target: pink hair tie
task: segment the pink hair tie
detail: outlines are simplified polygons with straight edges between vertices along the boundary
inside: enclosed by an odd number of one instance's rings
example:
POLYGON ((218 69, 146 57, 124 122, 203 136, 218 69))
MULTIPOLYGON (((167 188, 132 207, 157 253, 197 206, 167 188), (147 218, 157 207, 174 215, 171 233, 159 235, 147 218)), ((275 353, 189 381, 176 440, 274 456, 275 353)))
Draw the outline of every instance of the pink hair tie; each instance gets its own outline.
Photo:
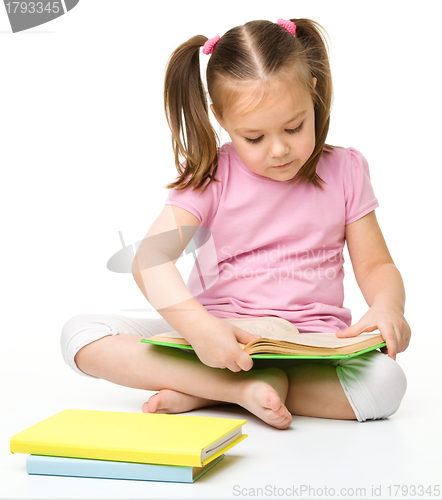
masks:
POLYGON ((296 25, 291 21, 290 20, 278 19, 277 24, 284 28, 286 30, 293 35, 295 35, 296 31, 296 25))
POLYGON ((217 35, 216 36, 206 41, 203 46, 203 53, 207 55, 212 54, 214 49, 216 45, 219 41, 221 36, 217 35))

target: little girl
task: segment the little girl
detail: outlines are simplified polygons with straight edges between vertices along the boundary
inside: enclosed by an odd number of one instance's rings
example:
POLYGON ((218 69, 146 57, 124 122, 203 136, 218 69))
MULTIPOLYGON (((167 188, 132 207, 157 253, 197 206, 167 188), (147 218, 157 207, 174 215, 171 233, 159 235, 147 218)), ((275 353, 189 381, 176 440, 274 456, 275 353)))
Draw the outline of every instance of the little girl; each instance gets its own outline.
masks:
POLYGON ((307 19, 249 22, 211 39, 197 35, 178 47, 169 61, 165 82, 165 108, 172 135, 178 178, 166 187, 170 189, 166 205, 141 244, 133 263, 133 277, 151 305, 163 316, 159 320, 95 314, 74 316, 63 327, 61 345, 65 361, 79 374, 101 378, 129 387, 158 392, 143 405, 143 412, 177 413, 220 403, 239 404, 275 428, 288 428, 293 414, 334 419, 384 419, 396 412, 406 390, 406 378, 395 357, 409 346, 411 331, 404 317, 405 294, 402 279, 390 255, 374 213, 378 203, 371 186, 368 163, 358 150, 327 145, 333 84, 321 26, 307 19), (255 336, 222 319, 277 315, 293 323, 300 332, 336 332, 337 337, 353 337, 379 328, 387 346, 350 359, 316 360, 253 361, 239 346, 254 340, 255 336), (351 327, 351 312, 343 306, 343 248, 346 241, 356 278, 370 309, 351 327), (195 353, 140 343, 140 338, 176 329, 194 348, 195 353), (232 140, 218 149, 200 73, 200 48, 208 59, 207 84, 211 111, 232 140), (174 264, 188 244, 194 245, 201 234, 199 255, 186 286, 174 264))

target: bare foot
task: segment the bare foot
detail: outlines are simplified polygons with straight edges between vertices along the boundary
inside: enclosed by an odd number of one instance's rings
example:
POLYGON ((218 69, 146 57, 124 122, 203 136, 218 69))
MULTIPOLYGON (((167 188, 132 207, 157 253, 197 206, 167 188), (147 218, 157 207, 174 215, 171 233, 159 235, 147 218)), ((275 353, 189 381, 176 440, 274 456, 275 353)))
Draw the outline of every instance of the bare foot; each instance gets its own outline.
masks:
MULTIPOLYGON (((292 423, 292 416, 284 405, 288 390, 288 377, 283 370, 276 368, 270 368, 261 370, 245 372, 241 372, 242 376, 238 381, 237 401, 233 401, 257 416, 271 426, 281 429, 287 428, 292 423)), ((183 413, 198 408, 228 403, 222 401, 218 401, 194 396, 168 389, 163 389, 149 399, 143 406, 142 411, 146 413, 183 413)))
POLYGON ((286 374, 283 370, 276 368, 270 368, 257 371, 244 372, 244 379, 240 382, 242 386, 239 391, 239 404, 257 416, 270 425, 280 429, 285 429, 292 423, 292 416, 284 404, 288 389, 288 379, 286 374))
POLYGON ((145 413, 154 413, 165 414, 182 413, 190 411, 194 409, 221 404, 227 404, 220 401, 216 401, 186 394, 176 391, 167 389, 163 389, 149 399, 143 406, 142 411, 145 413))

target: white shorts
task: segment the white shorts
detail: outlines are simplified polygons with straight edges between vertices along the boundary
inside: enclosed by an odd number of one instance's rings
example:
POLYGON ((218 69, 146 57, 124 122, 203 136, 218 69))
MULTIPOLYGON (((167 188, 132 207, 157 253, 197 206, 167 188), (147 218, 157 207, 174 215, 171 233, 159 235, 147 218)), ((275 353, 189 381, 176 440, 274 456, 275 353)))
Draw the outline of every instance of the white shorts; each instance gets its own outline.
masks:
MULTIPOLYGON (((352 407, 359 422, 370 420, 387 418, 397 411, 407 388, 407 383, 405 375, 398 363, 379 351, 375 350, 356 357, 344 359, 320 360, 271 360, 271 365, 282 367, 302 363, 317 363, 333 365, 349 402, 352 407)), ((75 316, 69 319, 63 327, 61 337, 61 348, 64 361, 77 373, 83 376, 89 377, 76 366, 74 358, 77 353, 82 347, 107 335, 126 334, 147 338, 157 334, 174 330, 163 318, 131 318, 119 315, 109 314, 85 314, 75 316)), ((254 368, 258 369, 270 365, 270 360, 260 360, 254 359, 254 368)))

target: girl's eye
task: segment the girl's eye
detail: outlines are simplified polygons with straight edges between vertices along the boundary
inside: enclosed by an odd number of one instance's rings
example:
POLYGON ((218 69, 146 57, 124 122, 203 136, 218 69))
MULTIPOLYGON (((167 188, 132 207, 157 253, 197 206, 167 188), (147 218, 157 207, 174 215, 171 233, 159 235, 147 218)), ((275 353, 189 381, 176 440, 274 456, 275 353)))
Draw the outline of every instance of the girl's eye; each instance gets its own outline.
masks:
POLYGON ((255 139, 245 138, 246 141, 252 144, 255 144, 261 141, 263 137, 264 136, 261 136, 255 139))
POLYGON ((293 129, 287 129, 286 132, 291 134, 299 132, 302 130, 303 124, 305 122, 302 122, 297 128, 293 129))
MULTIPOLYGON (((301 131, 303 127, 304 122, 302 122, 297 128, 293 129, 286 129, 286 132, 290 134, 293 134, 301 131)), ((248 143, 255 144, 259 143, 263 138, 265 136, 261 136, 255 139, 246 138, 244 138, 248 143)))

